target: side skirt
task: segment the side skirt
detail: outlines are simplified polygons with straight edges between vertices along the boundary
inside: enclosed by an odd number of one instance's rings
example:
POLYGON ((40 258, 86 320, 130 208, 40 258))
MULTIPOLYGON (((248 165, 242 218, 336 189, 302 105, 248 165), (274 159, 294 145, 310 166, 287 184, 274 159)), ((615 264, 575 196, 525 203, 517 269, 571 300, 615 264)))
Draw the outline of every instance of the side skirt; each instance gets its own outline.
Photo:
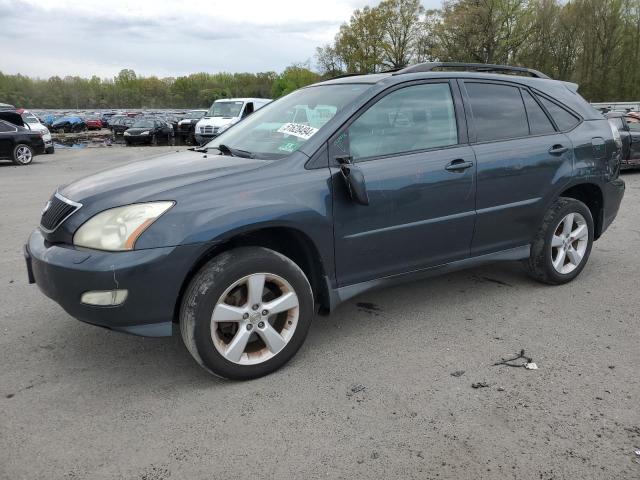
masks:
POLYGON ((338 288, 329 288, 330 306, 330 311, 334 310, 339 304, 366 291, 378 288, 386 287, 431 277, 451 272, 475 267, 481 265, 498 261, 511 261, 529 258, 530 254, 530 245, 526 245, 506 250, 465 259, 449 263, 427 268, 380 278, 338 288))

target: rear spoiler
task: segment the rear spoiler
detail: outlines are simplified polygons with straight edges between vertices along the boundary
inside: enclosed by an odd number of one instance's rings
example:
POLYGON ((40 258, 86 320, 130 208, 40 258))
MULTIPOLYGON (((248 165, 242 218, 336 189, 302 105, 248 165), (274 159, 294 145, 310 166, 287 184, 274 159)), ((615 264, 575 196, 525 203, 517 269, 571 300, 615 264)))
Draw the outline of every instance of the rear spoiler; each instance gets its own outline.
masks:
POLYGON ((573 93, 577 93, 579 86, 577 83, 567 82, 563 81, 564 86, 573 93))

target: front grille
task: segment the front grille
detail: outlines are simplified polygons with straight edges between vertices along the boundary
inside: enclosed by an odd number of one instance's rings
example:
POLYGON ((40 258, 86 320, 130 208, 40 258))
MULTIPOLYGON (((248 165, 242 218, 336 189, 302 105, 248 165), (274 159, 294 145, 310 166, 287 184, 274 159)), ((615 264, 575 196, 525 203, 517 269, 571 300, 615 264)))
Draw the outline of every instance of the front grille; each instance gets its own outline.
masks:
POLYGON ((73 204, 68 200, 56 193, 49 201, 49 206, 45 210, 42 215, 40 224, 43 229, 47 231, 53 231, 65 220, 76 211, 80 208, 80 204, 73 204))
POLYGON ((208 125, 206 126, 201 126, 200 129, 200 133, 205 134, 213 134, 218 132, 219 128, 220 127, 215 127, 208 125))

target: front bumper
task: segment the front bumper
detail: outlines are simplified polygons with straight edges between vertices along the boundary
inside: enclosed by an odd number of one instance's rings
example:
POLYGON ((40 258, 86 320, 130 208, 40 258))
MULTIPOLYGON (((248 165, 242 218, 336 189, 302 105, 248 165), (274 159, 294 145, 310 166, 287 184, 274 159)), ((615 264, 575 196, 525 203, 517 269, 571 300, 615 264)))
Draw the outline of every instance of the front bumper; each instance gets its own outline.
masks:
POLYGON ((152 136, 150 135, 140 136, 130 135, 126 135, 128 136, 124 136, 125 141, 130 144, 150 144, 152 141, 152 136))
POLYGON ((125 252, 107 252, 48 244, 40 231, 36 230, 31 235, 25 249, 25 256, 30 284, 35 282, 42 292, 61 306, 67 313, 81 321, 111 329, 144 336, 170 336, 182 286, 189 272, 206 247, 202 244, 129 251, 125 252), (115 306, 94 306, 81 303, 81 295, 86 291, 124 289, 128 290, 128 297, 122 304, 115 306))

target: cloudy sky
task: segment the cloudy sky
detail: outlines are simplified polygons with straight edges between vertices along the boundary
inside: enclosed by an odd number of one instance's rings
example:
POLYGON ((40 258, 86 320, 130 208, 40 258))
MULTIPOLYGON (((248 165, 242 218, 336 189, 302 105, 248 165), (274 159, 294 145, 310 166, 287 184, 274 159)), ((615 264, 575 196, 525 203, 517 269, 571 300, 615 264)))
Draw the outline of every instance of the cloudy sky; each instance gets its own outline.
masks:
MULTIPOLYGON (((12 74, 18 73, 45 78, 54 75, 70 75, 111 77, 124 68, 131 68, 141 75, 174 76, 203 71, 254 72, 272 70, 279 71, 294 62, 312 61, 316 46, 331 42, 340 24, 348 19, 355 8, 376 4, 378 0, 100 0, 0 0, 0 72, 12 74)), ((442 0, 422 0, 426 8, 437 8, 442 0)))

